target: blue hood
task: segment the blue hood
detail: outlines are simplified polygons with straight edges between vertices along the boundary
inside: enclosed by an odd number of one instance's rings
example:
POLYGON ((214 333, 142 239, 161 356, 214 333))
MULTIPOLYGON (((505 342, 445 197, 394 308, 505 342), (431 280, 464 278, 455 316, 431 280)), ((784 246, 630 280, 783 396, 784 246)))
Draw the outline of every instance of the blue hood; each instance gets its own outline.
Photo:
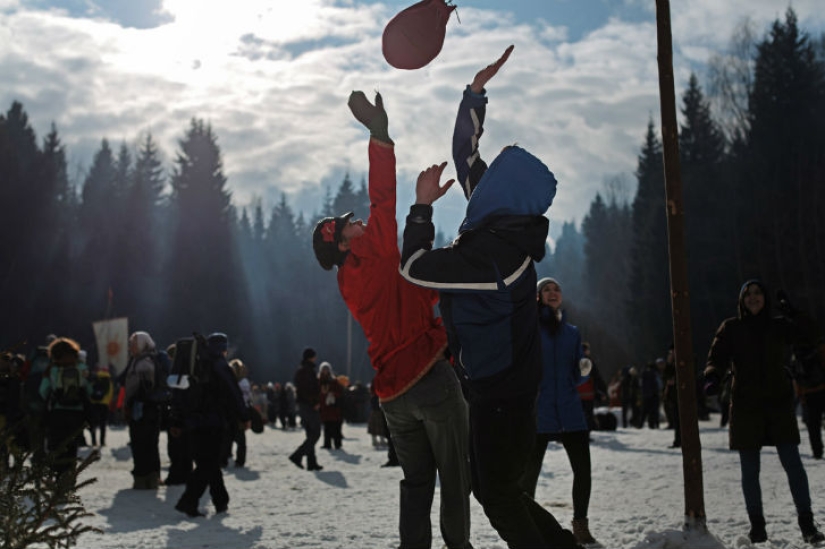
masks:
POLYGON ((461 225, 459 233, 481 226, 487 218, 505 215, 516 215, 539 216, 544 215, 552 203, 556 190, 557 182, 552 172, 539 159, 520 147, 512 146, 502 151, 485 172, 472 194, 467 206, 466 216, 461 225))

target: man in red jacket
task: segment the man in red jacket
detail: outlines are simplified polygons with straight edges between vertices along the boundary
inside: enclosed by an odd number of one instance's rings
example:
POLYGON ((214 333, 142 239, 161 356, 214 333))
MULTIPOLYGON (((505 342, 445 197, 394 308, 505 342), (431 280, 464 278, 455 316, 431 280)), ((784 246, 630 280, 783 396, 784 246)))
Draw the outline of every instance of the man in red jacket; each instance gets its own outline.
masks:
POLYGON ((323 268, 330 271, 336 265, 339 290, 352 315, 360 324, 369 342, 369 356, 376 373, 373 384, 386 417, 404 475, 400 486, 400 548, 430 547, 432 542, 430 514, 437 473, 440 481, 440 530, 447 548, 471 548, 469 498, 470 490, 468 412, 457 375, 445 355, 447 337, 440 318, 433 316, 439 293, 407 283, 399 274, 400 254, 397 243, 395 160, 393 141, 389 138, 387 117, 380 94, 376 94, 375 106, 370 103, 362 92, 352 92, 348 104, 356 119, 370 129, 369 156, 369 195, 371 204, 368 222, 352 221, 352 213, 321 219, 314 230, 313 245, 316 257, 323 268))

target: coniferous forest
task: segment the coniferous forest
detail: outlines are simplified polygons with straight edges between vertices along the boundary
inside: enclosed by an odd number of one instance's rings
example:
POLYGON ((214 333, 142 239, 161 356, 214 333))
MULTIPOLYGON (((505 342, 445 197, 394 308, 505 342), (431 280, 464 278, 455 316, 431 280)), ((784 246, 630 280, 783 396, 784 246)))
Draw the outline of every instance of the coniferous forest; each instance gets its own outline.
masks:
MULTIPOLYGON (((24 105, 14 102, 0 118, 0 226, 0 346, 6 349, 25 339, 28 352, 50 333, 74 337, 97 359, 91 322, 108 317, 128 316, 130 331, 145 330, 163 347, 192 332, 226 331, 236 354, 250 365, 253 380, 289 381, 305 346, 312 346, 342 374, 351 356, 351 379, 370 382, 372 375, 362 331, 352 322, 338 293, 335 273, 320 269, 311 249, 311 231, 317 217, 350 211, 366 220, 369 205, 364 181, 355 186, 348 175, 334 192, 330 189, 320 212, 295 213, 285 195, 267 212, 259 202, 246 208, 233 204, 216 134, 208 122, 195 118, 182 130, 172 165, 162 165, 161 152, 150 134, 134 149, 102 139, 89 168, 76 182, 68 174, 67 153, 56 125, 42 138, 32 130, 24 105)), ((685 208, 694 354, 701 364, 719 322, 735 314, 738 289, 747 278, 760 277, 772 291, 786 290, 793 304, 825 322, 825 40, 800 30, 794 12, 790 10, 759 35, 743 27, 733 34, 730 51, 712 58, 704 86, 694 74, 681 94, 680 142, 685 208)), ((664 355, 672 339, 662 146, 656 121, 640 120, 635 192, 627 197, 610 185, 594 197, 580 226, 566 221, 551 253, 538 267, 540 276, 554 276, 562 283, 569 319, 580 328, 606 378, 623 365, 647 362, 664 355)))

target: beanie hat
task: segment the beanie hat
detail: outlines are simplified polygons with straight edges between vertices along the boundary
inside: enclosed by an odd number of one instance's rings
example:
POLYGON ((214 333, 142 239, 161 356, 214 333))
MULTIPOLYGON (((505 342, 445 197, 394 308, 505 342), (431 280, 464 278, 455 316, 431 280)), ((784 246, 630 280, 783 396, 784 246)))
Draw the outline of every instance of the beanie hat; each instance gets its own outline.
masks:
POLYGON ((352 211, 337 217, 326 217, 318 221, 313 232, 313 248, 317 259, 320 265, 326 270, 331 270, 333 266, 338 266, 342 265, 347 253, 340 250, 338 246, 341 238, 341 233, 350 218, 354 215, 352 211))
POLYGON ((548 284, 552 283, 556 285, 561 290, 561 284, 554 278, 550 277, 546 277, 539 280, 537 284, 537 293, 540 294, 543 288, 548 284))
POLYGON ((304 360, 308 360, 313 358, 317 356, 317 354, 315 350, 311 348, 305 348, 303 352, 302 359, 304 360))
POLYGON ((228 337, 225 333, 216 332, 211 334, 207 337, 207 349, 210 354, 219 355, 228 350, 228 337))

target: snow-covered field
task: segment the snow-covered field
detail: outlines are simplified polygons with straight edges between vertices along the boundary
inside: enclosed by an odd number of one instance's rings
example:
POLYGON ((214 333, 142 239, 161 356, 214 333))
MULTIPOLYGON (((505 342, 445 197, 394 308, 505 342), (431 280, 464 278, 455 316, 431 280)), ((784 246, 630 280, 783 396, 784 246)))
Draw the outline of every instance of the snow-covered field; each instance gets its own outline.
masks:
MULTIPOLYGON (((162 487, 156 491, 131 490, 131 457, 126 429, 111 428, 101 459, 89 469, 98 482, 80 492, 85 506, 96 516, 88 520, 106 533, 82 535, 77 546, 84 549, 225 548, 273 549, 278 548, 329 548, 388 549, 399 545, 397 530, 400 467, 382 468, 387 451, 374 449, 364 424, 344 424, 344 449, 337 451, 317 450, 323 472, 300 471, 286 458, 303 439, 303 432, 267 428, 260 436, 248 432, 247 468, 229 468, 223 473, 231 499, 228 514, 216 515, 207 493, 200 503, 208 516, 192 520, 173 509, 183 486, 162 487)), ((669 448, 674 432, 666 430, 624 429, 592 433, 593 490, 589 515, 592 534, 609 549, 630 548, 671 549, 709 547, 748 547, 748 522, 739 483, 738 454, 727 450, 727 430, 719 428, 717 415, 700 424, 708 535, 683 534, 684 495, 681 451, 669 448)), ((769 541, 756 547, 783 549, 810 547, 802 541, 786 479, 773 448, 762 450, 762 486, 769 541)), ((550 443, 537 491, 537 500, 552 511, 563 524, 569 525, 572 515, 571 489, 572 474, 563 448, 550 443)), ((803 442, 800 448, 811 486, 814 513, 819 523, 825 521, 825 461, 812 459, 804 425, 800 424, 803 442)), ((489 524, 476 500, 472 500, 472 542, 476 549, 502 549, 506 547, 489 524)), ((443 546, 438 529, 438 492, 433 507, 433 548, 443 546)), ((164 434, 160 436, 164 469, 167 465, 164 434)))

